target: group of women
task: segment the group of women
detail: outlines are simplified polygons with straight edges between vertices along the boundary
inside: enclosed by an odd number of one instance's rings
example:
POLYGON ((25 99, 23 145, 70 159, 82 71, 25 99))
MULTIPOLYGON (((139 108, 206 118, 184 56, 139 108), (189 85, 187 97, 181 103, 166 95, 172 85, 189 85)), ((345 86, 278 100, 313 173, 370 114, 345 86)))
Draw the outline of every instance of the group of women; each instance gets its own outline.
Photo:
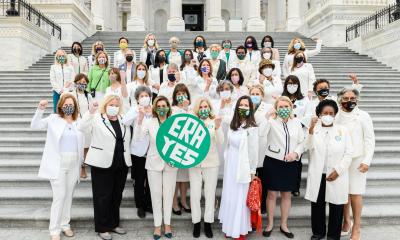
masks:
POLYGON ((153 214, 154 224, 153 239, 172 238, 171 214, 191 213, 194 239, 200 237, 202 228, 206 237, 213 238, 212 224, 219 205, 218 219, 222 225, 222 231, 227 238, 244 239, 253 230, 250 219, 250 211, 246 203, 250 183, 257 175, 262 181, 261 211, 268 214, 263 236, 270 237, 273 230, 276 201, 279 195, 281 212, 280 232, 288 238, 295 238, 288 225, 292 197, 300 194, 302 156, 308 150, 308 171, 305 198, 311 201, 311 213, 312 239, 337 239, 350 233, 353 240, 360 240, 362 200, 366 185, 366 175, 373 156, 375 142, 372 121, 369 115, 358 107, 361 85, 356 75, 351 73, 352 86, 341 90, 336 97, 330 94, 330 81, 323 79, 316 80, 312 65, 307 61, 321 50, 321 41, 317 39, 317 48, 308 50, 300 38, 291 39, 282 67, 272 36, 264 36, 260 49, 255 38, 249 35, 242 45, 233 50, 231 41, 227 38, 219 44, 207 45, 205 37, 195 36, 192 49, 179 49, 180 40, 175 36, 170 39, 170 50, 160 49, 155 35, 147 34, 138 60, 135 51, 128 48, 129 40, 123 37, 119 39, 120 50, 113 54, 113 65, 102 42, 94 42, 91 55, 85 59, 80 42, 73 43, 70 55, 61 49, 57 51, 50 72, 50 79, 53 90, 54 114, 41 118, 48 104, 47 100, 41 100, 30 127, 37 129, 47 129, 47 137, 39 172, 39 176, 50 180, 53 193, 49 229, 52 240, 60 239, 61 233, 69 237, 75 236, 69 224, 74 188, 81 178, 87 178, 86 166, 90 166, 93 197, 95 230, 101 239, 112 239, 112 233, 121 234, 127 233, 120 225, 120 207, 127 177, 130 167, 138 216, 143 219, 149 212, 153 214), (193 114, 203 121, 211 136, 210 149, 206 158, 197 166, 186 170, 172 167, 161 158, 157 150, 156 141, 158 129, 170 116, 179 113, 193 114), (325 203, 330 203, 328 232, 325 225, 325 203), (223 183, 221 198, 216 195, 218 180, 222 176, 223 183), (205 200, 204 214, 201 209, 202 194, 205 200), (190 202, 186 195, 190 185, 190 202), (350 208, 353 212, 353 222, 350 216, 350 208))

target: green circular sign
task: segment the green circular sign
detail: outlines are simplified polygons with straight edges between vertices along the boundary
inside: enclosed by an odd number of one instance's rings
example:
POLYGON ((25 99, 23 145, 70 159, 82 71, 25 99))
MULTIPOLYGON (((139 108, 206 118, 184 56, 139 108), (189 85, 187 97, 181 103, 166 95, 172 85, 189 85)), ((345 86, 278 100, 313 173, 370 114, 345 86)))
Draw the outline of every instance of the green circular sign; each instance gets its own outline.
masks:
POLYGON ((157 134, 156 145, 161 158, 171 166, 178 168, 191 168, 201 163, 207 155, 210 147, 210 135, 208 130, 199 118, 190 114, 177 114, 168 118, 160 127, 157 134))

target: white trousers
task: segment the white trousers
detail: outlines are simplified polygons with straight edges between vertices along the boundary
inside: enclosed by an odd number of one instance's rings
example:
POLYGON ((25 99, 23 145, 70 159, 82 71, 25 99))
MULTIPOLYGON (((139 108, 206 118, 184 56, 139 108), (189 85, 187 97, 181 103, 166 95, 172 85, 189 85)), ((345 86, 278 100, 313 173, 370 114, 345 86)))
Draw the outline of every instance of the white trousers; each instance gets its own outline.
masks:
POLYGON ((51 235, 59 235, 62 230, 70 229, 70 215, 74 190, 79 178, 79 166, 78 155, 75 153, 62 153, 61 157, 61 161, 60 172, 58 178, 50 181, 52 189, 53 195, 53 199, 51 207, 49 230, 51 235))
POLYGON ((171 225, 171 219, 173 200, 176 184, 177 171, 156 171, 148 170, 147 172, 151 197, 153 211, 154 223, 154 227, 160 227, 162 224, 162 219, 165 225, 171 225))
POLYGON ((204 181, 204 193, 205 203, 204 222, 210 223, 214 223, 215 202, 216 188, 217 187, 219 167, 201 168, 199 167, 189 168, 190 190, 190 198, 192 219, 192 223, 199 223, 201 220, 201 207, 200 203, 202 195, 202 186, 204 181))

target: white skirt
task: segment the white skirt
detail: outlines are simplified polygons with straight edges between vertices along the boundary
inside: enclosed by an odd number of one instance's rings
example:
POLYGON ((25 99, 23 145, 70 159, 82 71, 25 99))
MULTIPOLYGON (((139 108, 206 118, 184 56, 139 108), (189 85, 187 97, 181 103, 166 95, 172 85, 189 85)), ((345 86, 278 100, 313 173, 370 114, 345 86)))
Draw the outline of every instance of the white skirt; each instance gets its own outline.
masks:
POLYGON ((361 173, 358 169, 361 163, 364 158, 364 156, 359 156, 361 157, 354 158, 353 157, 352 162, 349 168, 349 194, 359 195, 365 193, 366 189, 367 173, 361 173))
POLYGON ((188 169, 178 169, 177 175, 177 179, 176 182, 189 182, 189 176, 188 169))

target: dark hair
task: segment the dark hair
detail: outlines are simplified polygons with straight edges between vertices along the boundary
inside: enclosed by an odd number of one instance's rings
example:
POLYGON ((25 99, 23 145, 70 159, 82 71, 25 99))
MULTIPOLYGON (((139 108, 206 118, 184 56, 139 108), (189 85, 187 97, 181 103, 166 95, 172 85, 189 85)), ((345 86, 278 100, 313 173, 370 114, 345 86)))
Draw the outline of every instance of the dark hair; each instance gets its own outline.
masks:
POLYGON ((330 86, 330 82, 326 79, 317 79, 313 84, 313 90, 316 94, 317 88, 317 86, 322 83, 327 83, 329 88, 330 86))
POLYGON ((249 115, 246 120, 246 124, 244 127, 244 128, 255 127, 257 126, 254 116, 254 109, 253 104, 250 97, 246 95, 242 96, 237 100, 235 107, 234 112, 234 114, 232 120, 230 124, 230 128, 235 131, 239 129, 241 126, 239 111, 238 111, 241 100, 246 99, 248 100, 249 104, 249 111, 250 111, 249 115))
POLYGON ((135 91, 134 96, 137 102, 139 100, 139 96, 142 92, 146 92, 149 96, 151 100, 152 96, 152 93, 149 87, 145 86, 137 86, 136 90, 135 91))
POLYGON ((71 46, 71 53, 74 53, 73 47, 75 46, 73 45, 78 45, 80 48, 79 55, 81 56, 83 52, 83 49, 81 43, 77 42, 73 42, 73 44, 71 46))
POLYGON ((178 83, 175 87, 172 96, 172 106, 177 106, 178 104, 178 102, 176 98, 178 92, 182 92, 186 93, 186 94, 188 98, 189 102, 191 102, 191 99, 189 90, 186 85, 182 83, 178 83))
POLYGON ((300 82, 297 76, 293 75, 289 75, 285 80, 283 90, 282 96, 290 97, 292 94, 289 93, 287 89, 288 82, 291 81, 293 85, 294 84, 297 84, 298 86, 298 87, 297 91, 293 94, 297 100, 300 100, 304 98, 303 94, 301 92, 301 87, 300 82))
POLYGON ((238 50, 243 49, 244 49, 246 55, 247 53, 247 49, 242 45, 241 45, 237 47, 235 51, 237 55, 238 50))
POLYGON ((273 38, 269 35, 265 35, 267 36, 264 36, 261 43, 261 47, 264 48, 264 43, 267 38, 270 40, 271 44, 271 48, 274 48, 274 42, 273 38))
POLYGON ((164 52, 165 56, 165 63, 168 64, 167 54, 166 54, 165 50, 161 49, 162 50, 158 50, 155 55, 155 61, 154 66, 155 68, 160 67, 160 63, 159 58, 161 52, 164 52))
POLYGON ((232 44, 231 40, 227 39, 225 41, 224 39, 221 43, 222 48, 223 48, 223 44, 227 42, 229 43, 232 48, 232 44))
POLYGON ((247 36, 245 40, 244 46, 246 46, 246 44, 247 40, 251 39, 252 41, 252 45, 253 43, 252 48, 254 50, 259 50, 256 39, 254 38, 256 37, 251 36, 247 36))
POLYGON ((171 116, 172 112, 170 103, 166 97, 162 95, 158 96, 154 99, 152 107, 152 113, 153 117, 159 118, 158 117, 158 116, 156 112, 157 104, 160 101, 165 101, 167 104, 168 109, 169 107, 169 111, 167 113, 167 118, 171 116))
POLYGON ((194 47, 194 51, 196 51, 197 46, 196 48, 196 39, 198 38, 202 38, 203 42, 203 47, 205 51, 207 49, 206 42, 205 38, 201 35, 199 35, 195 37, 193 43, 194 47))
POLYGON ((337 103, 333 100, 329 99, 325 99, 325 100, 320 101, 315 110, 316 114, 316 116, 320 116, 324 108, 328 106, 333 108, 334 110, 334 114, 336 115, 339 109, 337 103))
POLYGON ((207 59, 203 59, 199 64, 199 68, 198 66, 197 72, 199 76, 202 76, 201 67, 204 62, 207 62, 209 65, 210 69, 209 73, 209 77, 212 77, 212 71, 213 71, 211 62, 207 59))
POLYGON ((181 61, 182 63, 180 67, 180 69, 182 72, 185 66, 185 61, 186 63, 185 59, 185 56, 187 52, 189 52, 192 60, 193 58, 194 60, 194 56, 192 50, 188 49, 185 49, 181 57, 181 61))
POLYGON ((89 83, 89 80, 86 74, 80 73, 76 75, 74 79, 74 83, 76 83, 83 78, 85 79, 86 83, 89 83))
POLYGON ((118 41, 119 44, 121 40, 125 39, 127 42, 128 44, 129 42, 129 40, 125 37, 120 37, 118 41))
POLYGON ((239 68, 231 68, 226 77, 226 80, 229 80, 233 85, 232 79, 231 81, 231 76, 233 72, 233 71, 237 71, 239 75, 239 81, 238 83, 241 87, 244 81, 244 77, 243 74, 239 68))
POLYGON ((116 74, 117 76, 116 81, 120 83, 121 83, 121 77, 119 68, 115 67, 111 68, 110 68, 108 72, 108 74, 109 76, 111 72, 116 74))

